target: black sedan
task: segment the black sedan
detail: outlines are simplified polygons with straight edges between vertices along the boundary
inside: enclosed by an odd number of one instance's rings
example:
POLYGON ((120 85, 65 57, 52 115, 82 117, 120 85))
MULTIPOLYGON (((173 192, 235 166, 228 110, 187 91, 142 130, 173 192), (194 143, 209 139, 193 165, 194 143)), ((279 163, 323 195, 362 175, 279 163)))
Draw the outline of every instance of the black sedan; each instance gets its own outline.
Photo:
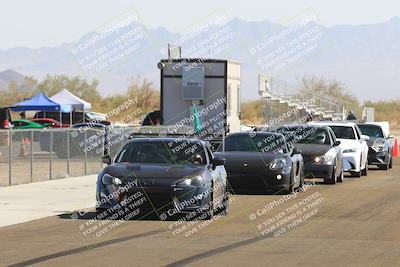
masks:
POLYGON ((108 156, 103 156, 103 162, 109 165, 99 174, 97 182, 97 212, 103 212, 108 209, 113 211, 132 207, 139 208, 141 212, 157 214, 163 220, 172 217, 177 214, 192 213, 210 218, 215 214, 225 211, 228 205, 228 200, 226 179, 227 175, 224 166, 225 159, 214 157, 206 142, 188 139, 166 138, 139 138, 127 142, 113 160, 108 156), (134 205, 138 194, 146 197, 139 205, 134 205))
POLYGON ((382 169, 386 170, 392 167, 393 157, 392 159, 393 145, 393 137, 389 135, 385 135, 383 130, 381 126, 379 125, 364 123, 357 124, 363 134, 368 136, 371 138, 367 142, 369 148, 368 153, 368 165, 375 165, 382 169))
POLYGON ((333 131, 327 126, 295 125, 286 125, 278 128, 277 131, 283 134, 289 142, 290 142, 297 148, 302 151, 302 155, 304 159, 305 171, 306 178, 323 178, 325 183, 334 184, 337 182, 343 182, 344 178, 343 163, 343 155, 340 146, 340 141, 336 140, 336 137, 333 131))
POLYGON ((295 148, 290 147, 283 135, 277 133, 267 132, 244 132, 231 134, 227 136, 216 154, 226 159, 225 167, 228 173, 228 182, 234 192, 263 191, 276 191, 289 193, 302 186, 304 181, 304 174, 303 159, 299 151, 295 148))

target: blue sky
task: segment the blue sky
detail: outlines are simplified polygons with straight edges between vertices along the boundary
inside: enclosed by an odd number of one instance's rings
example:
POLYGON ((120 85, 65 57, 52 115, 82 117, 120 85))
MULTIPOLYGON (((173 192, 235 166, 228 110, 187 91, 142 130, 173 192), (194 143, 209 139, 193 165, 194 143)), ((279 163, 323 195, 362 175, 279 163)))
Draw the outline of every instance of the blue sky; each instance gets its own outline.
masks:
POLYGON ((162 26, 172 31, 178 31, 185 26, 219 8, 224 8, 229 16, 248 21, 268 20, 274 22, 280 23, 298 14, 308 8, 312 8, 318 16, 320 21, 326 26, 349 24, 353 25, 377 23, 386 21, 395 16, 400 16, 400 1, 396 0, 339 0, 333 1, 311 0, 284 0, 276 1, 262 0, 258 1, 218 0, 185 1, 181 0, 155 1, 148 0, 142 1, 120 0, 2 0, 0 11, 0 29, 1 37, 0 48, 5 49, 17 46, 25 46, 33 48, 44 46, 53 46, 72 41, 131 8, 136 9, 146 26, 153 28, 162 26))

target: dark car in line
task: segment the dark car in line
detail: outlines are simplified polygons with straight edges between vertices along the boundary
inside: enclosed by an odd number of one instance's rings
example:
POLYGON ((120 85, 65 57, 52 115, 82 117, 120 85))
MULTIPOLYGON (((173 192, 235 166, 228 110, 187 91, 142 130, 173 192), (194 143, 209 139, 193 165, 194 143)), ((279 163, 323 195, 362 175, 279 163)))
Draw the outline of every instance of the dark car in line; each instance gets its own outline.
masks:
POLYGON ((0 129, 9 129, 11 126, 11 120, 10 109, 5 107, 1 107, 0 110, 0 129))
POLYGON ((283 134, 288 141, 292 143, 292 145, 300 150, 304 160, 305 176, 308 178, 324 178, 324 183, 333 184, 337 182, 343 182, 344 178, 343 161, 343 154, 340 146, 340 141, 336 140, 336 137, 333 131, 327 126, 295 125, 285 125, 278 128, 277 131, 283 134))
POLYGON ((229 186, 233 192, 262 192, 275 191, 289 193, 302 186, 304 182, 304 168, 303 159, 299 150, 290 146, 286 141, 283 135, 275 132, 243 132, 239 133, 234 133, 227 136, 216 154, 217 155, 226 159, 225 168, 227 169, 229 186))
POLYGON ((116 210, 129 207, 132 203, 126 202, 139 193, 147 198, 138 208, 143 212, 167 215, 159 218, 164 220, 177 214, 194 213, 210 218, 217 213, 226 211, 228 204, 228 198, 226 182, 226 173, 223 158, 215 157, 206 143, 198 140, 174 138, 139 138, 128 141, 122 148, 113 160, 107 155, 103 157, 103 162, 109 165, 98 175, 97 186, 97 212, 103 212, 108 209, 116 210))
POLYGON ((368 123, 359 123, 358 125, 363 135, 369 136, 369 140, 367 142, 369 148, 368 153, 368 165, 377 165, 380 169, 387 170, 393 167, 393 159, 392 155, 393 149, 393 140, 394 142, 393 136, 387 135, 384 132, 381 126, 376 124, 368 123))

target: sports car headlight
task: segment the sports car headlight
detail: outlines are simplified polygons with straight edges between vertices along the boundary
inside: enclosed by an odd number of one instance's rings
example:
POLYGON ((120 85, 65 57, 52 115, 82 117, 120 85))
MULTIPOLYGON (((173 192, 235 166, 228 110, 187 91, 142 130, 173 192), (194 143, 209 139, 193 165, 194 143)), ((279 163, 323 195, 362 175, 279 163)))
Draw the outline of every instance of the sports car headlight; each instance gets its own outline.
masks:
POLYGON ((176 183, 176 186, 183 186, 181 187, 190 186, 198 186, 202 184, 204 180, 203 177, 199 176, 194 176, 196 177, 188 178, 187 178, 183 180, 176 183))
POLYGON ((347 149, 343 150, 343 153, 353 153, 357 151, 357 148, 350 148, 352 149, 347 149))
POLYGON ((121 179, 117 178, 118 177, 114 177, 108 174, 104 174, 102 178, 102 183, 106 185, 121 185, 122 183, 121 179))
POLYGON ((274 160, 273 160, 270 165, 270 169, 276 170, 277 169, 282 169, 286 167, 287 162, 285 158, 278 158, 274 160))
POLYGON ((333 156, 329 155, 321 155, 323 156, 318 156, 314 158, 314 163, 321 164, 332 164, 333 156))

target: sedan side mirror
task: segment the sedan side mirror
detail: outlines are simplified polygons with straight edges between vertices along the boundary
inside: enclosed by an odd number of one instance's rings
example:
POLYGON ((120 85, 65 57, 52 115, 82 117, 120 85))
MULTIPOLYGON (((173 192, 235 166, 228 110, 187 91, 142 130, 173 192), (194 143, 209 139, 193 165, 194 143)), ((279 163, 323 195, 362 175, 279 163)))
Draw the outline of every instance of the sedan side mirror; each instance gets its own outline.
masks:
POLYGON ((111 159, 110 155, 104 155, 102 158, 102 163, 109 165, 111 164, 111 159))
POLYGON ((213 169, 215 169, 216 166, 220 166, 225 164, 226 160, 225 158, 223 158, 217 157, 212 160, 213 169))
POLYGON ((294 147, 292 151, 292 155, 299 154, 303 153, 302 152, 299 148, 294 147))
POLYGON ((361 135, 361 140, 364 141, 368 141, 370 139, 369 136, 365 135, 361 135))
POLYGON ((335 147, 340 145, 342 143, 338 140, 334 142, 333 146, 335 146, 335 147))

